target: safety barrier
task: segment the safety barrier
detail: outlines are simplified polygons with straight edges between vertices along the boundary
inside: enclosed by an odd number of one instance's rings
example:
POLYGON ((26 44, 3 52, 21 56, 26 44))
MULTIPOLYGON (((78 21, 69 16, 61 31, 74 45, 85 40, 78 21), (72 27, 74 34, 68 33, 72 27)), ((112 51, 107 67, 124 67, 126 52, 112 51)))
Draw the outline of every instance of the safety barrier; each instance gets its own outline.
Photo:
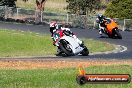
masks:
MULTIPOLYGON (((89 16, 83 15, 67 14, 56 13, 50 12, 46 12, 31 10, 19 8, 8 7, 4 6, 0 6, 0 20, 7 21, 15 21, 25 23, 23 22, 30 23, 37 23, 35 24, 44 23, 48 23, 52 21, 57 21, 58 23, 62 23, 70 25, 72 27, 78 27, 86 29, 97 29, 98 27, 97 23, 96 22, 96 16, 89 16)), ((119 25, 119 29, 124 30, 122 31, 128 30, 132 30, 132 19, 121 19, 115 18, 115 19, 119 25)))

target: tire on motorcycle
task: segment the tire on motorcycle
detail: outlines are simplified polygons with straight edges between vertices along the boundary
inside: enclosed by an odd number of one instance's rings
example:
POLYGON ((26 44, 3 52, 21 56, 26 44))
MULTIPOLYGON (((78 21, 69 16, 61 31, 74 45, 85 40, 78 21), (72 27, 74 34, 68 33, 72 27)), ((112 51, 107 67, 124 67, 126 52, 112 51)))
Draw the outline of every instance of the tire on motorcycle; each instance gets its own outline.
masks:
POLYGON ((85 45, 84 48, 82 52, 81 51, 82 56, 88 56, 89 55, 89 51, 85 45))
POLYGON ((66 49, 66 44, 67 46, 68 42, 64 40, 60 40, 59 46, 62 51, 67 55, 65 56, 73 56, 74 55, 71 48, 71 50, 66 49))
POLYGON ((114 33, 118 39, 122 39, 122 37, 118 30, 114 30, 114 33))

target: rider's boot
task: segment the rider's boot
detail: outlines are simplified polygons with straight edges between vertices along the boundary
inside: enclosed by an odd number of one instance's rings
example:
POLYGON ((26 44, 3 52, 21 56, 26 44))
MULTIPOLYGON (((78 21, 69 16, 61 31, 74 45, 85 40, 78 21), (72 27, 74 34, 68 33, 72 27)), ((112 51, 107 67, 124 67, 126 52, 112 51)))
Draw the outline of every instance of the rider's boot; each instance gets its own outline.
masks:
POLYGON ((99 34, 102 35, 102 31, 103 30, 99 29, 99 34))

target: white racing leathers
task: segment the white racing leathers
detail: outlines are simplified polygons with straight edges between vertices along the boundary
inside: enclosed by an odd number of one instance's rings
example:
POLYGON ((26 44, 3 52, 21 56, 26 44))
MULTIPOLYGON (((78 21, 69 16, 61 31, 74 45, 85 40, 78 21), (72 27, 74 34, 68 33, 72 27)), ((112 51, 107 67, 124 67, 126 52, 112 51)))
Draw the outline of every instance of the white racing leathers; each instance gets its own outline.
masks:
POLYGON ((99 26, 99 33, 101 36, 103 31, 104 32, 105 31, 105 27, 102 27, 100 23, 99 26))
POLYGON ((97 17, 96 21, 98 24, 99 28, 98 31, 99 29, 99 34, 102 35, 102 31, 106 30, 104 29, 106 28, 101 25, 103 24, 97 17))

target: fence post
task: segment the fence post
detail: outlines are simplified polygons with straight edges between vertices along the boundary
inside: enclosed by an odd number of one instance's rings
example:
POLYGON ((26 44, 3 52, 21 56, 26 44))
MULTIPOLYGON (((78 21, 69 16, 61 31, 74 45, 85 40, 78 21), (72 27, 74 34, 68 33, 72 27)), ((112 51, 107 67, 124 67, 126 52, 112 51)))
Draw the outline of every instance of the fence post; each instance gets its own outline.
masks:
POLYGON ((19 9, 21 8, 17 8, 17 20, 19 15, 19 9))
POLYGON ((4 15, 6 16, 4 16, 6 20, 7 18, 7 6, 5 4, 4 11, 4 15))
POLYGON ((125 26, 126 22, 124 18, 124 20, 123 31, 125 31, 125 26))
POLYGON ((96 21, 94 21, 94 24, 93 29, 95 29, 96 23, 96 21))
POLYGON ((69 22, 69 14, 67 14, 67 20, 66 21, 68 25, 69 22))
POLYGON ((41 11, 41 23, 43 20, 43 11, 41 11))

